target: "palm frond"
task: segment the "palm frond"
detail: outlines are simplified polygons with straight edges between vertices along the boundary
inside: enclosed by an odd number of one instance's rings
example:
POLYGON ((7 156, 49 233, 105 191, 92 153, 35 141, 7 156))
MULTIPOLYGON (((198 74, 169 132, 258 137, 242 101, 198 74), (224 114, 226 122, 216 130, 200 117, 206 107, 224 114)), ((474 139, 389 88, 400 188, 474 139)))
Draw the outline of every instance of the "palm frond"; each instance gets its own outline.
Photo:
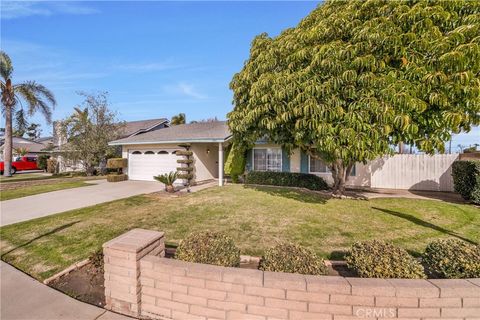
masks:
POLYGON ((4 51, 0 51, 0 74, 1 76, 4 80, 6 83, 6 80, 10 78, 12 73, 13 73, 13 68, 11 60, 9 56, 4 51))
POLYGON ((49 123, 51 122, 52 108, 56 105, 56 101, 53 93, 44 86, 33 81, 28 81, 14 86, 14 90, 27 102, 29 107, 28 111, 30 115, 31 115, 37 111, 41 112, 49 123))

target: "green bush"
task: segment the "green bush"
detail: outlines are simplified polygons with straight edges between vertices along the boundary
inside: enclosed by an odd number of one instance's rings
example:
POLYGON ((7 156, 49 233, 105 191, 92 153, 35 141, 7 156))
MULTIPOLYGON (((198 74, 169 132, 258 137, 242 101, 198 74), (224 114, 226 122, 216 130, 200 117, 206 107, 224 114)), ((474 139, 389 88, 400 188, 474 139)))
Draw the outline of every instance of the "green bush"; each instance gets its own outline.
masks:
POLYGON ((47 169, 47 160, 51 157, 47 155, 39 155, 37 159, 37 167, 42 170, 46 171, 47 169))
POLYGON ((84 171, 69 171, 71 172, 66 172, 56 173, 51 176, 54 177, 59 177, 57 178, 66 177, 70 178, 73 177, 82 177, 87 176, 86 172, 84 171))
POLYGON ((177 152, 176 150, 176 155, 179 156, 192 156, 193 154, 193 152, 188 150, 178 150, 177 152))
POLYGON ((57 163, 56 159, 52 158, 48 158, 50 159, 47 159, 47 172, 53 174, 57 172, 57 163))
POLYGON ((431 242, 426 248, 425 252, 422 257, 427 272, 431 277, 444 278, 480 278, 480 245, 475 245, 456 239, 444 239, 431 242))
POLYGON ((371 278, 405 278, 409 279, 422 278, 426 278, 422 265, 404 249, 397 247, 392 244, 376 240, 370 240, 372 241, 357 242, 353 244, 346 257, 346 261, 349 268, 353 269, 360 277, 371 278))
POLYGON ((480 204, 480 161, 476 160, 463 160, 461 161, 455 161, 452 166, 452 173, 454 185, 454 190, 460 194, 465 200, 469 200, 477 204, 480 204))
POLYGON ((199 263, 209 264, 228 267, 238 267, 240 264, 240 251, 236 246, 233 239, 221 233, 206 231, 208 232, 197 232, 191 234, 181 241, 176 251, 175 258, 180 260, 199 263))
POLYGON ((246 179, 246 184, 273 185, 278 186, 282 186, 297 187, 304 188, 312 190, 324 190, 328 189, 328 186, 324 179, 315 175, 302 173, 278 172, 268 172, 252 171, 247 174, 246 179))
POLYGON ((318 258, 314 252, 307 248, 291 243, 280 243, 273 247, 268 249, 267 249, 260 263, 259 270, 268 271, 294 273, 316 275, 325 275, 328 271, 322 259, 318 258))
POLYGON ((124 168, 128 166, 128 160, 125 158, 111 158, 107 160, 107 168, 110 169, 120 169, 124 168))
POLYGON ((245 170, 246 160, 246 149, 238 144, 234 142, 231 147, 228 153, 227 159, 224 166, 224 170, 226 175, 230 175, 233 183, 238 183, 239 177, 243 174, 245 170))
POLYGON ((110 182, 118 182, 128 180, 128 176, 125 174, 108 174, 107 177, 107 181, 110 182))

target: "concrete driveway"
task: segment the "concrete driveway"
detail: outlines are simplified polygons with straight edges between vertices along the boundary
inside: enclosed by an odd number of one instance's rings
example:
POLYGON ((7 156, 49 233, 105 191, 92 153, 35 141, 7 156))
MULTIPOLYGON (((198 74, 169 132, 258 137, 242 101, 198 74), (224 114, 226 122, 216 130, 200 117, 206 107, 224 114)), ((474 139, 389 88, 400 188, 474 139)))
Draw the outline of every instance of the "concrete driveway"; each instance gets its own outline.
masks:
POLYGON ((105 180, 96 180, 92 181, 87 181, 93 185, 88 186, 45 193, 21 198, 4 201, 0 201, 0 226, 3 226, 71 210, 129 197, 141 194, 155 192, 164 190, 164 185, 158 182, 136 181, 128 181, 113 183, 109 183, 105 180))

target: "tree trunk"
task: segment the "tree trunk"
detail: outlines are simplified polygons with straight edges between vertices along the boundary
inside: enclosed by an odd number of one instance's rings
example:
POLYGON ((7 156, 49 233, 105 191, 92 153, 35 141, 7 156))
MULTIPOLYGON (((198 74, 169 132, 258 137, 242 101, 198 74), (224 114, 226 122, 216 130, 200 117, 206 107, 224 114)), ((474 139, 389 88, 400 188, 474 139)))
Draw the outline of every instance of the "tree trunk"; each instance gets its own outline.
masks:
POLYGON ((12 130, 12 106, 5 106, 5 131, 4 154, 4 176, 11 177, 11 172, 12 152, 13 145, 12 130))
POLYGON ((353 164, 344 165, 343 161, 338 160, 331 165, 331 169, 332 175, 334 181, 332 193, 334 197, 341 197, 345 194, 346 184, 350 175, 351 171, 353 167, 353 164))

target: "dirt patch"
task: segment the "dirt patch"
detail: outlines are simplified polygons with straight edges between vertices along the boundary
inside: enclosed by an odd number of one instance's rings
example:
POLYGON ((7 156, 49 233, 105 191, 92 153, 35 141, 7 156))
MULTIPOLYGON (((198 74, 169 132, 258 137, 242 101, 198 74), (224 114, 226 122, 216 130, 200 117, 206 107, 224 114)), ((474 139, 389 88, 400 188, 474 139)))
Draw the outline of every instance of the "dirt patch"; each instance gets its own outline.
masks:
POLYGON ((48 284, 50 286, 72 297, 81 301, 101 307, 105 307, 104 282, 104 277, 103 268, 98 268, 89 263, 84 266, 73 271, 48 284))

